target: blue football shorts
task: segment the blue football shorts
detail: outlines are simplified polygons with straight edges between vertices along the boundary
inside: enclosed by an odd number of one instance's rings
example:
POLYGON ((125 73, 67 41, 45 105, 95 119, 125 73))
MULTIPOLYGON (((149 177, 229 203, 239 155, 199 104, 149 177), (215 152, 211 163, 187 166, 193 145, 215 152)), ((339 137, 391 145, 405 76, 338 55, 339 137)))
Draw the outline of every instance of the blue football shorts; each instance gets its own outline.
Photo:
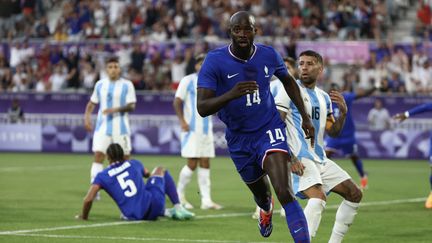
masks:
POLYGON ((285 130, 285 124, 281 123, 266 130, 265 128, 262 132, 251 134, 234 134, 227 131, 226 138, 230 155, 243 181, 247 184, 253 183, 266 174, 263 168, 263 164, 268 152, 282 152, 290 154, 287 142, 287 138, 285 130))

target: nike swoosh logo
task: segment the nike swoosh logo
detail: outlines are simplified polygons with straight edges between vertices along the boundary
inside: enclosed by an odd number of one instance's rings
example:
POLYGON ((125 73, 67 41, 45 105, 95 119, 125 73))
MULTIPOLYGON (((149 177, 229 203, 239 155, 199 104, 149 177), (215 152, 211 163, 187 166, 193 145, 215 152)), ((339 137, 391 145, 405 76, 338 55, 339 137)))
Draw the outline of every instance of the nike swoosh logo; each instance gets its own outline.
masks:
POLYGON ((238 75, 240 73, 235 73, 237 74, 229 75, 228 73, 227 78, 230 79, 238 75))
POLYGON ((301 229, 295 230, 294 231, 295 234, 299 232, 299 231, 303 229, 303 227, 299 228, 301 229))

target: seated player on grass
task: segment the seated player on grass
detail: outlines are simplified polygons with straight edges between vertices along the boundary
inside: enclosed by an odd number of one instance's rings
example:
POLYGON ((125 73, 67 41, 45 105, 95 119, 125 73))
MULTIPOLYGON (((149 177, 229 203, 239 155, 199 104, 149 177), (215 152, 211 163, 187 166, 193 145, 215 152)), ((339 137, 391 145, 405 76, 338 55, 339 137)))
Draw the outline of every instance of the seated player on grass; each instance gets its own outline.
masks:
POLYGON ((168 171, 161 167, 156 167, 145 184, 143 178, 148 173, 140 161, 134 160, 124 160, 124 153, 122 147, 118 144, 111 144, 107 150, 107 155, 110 165, 97 175, 84 199, 82 213, 75 218, 87 220, 94 200, 98 191, 103 189, 111 196, 118 206, 122 214, 122 218, 128 220, 156 220, 158 217, 166 215, 174 219, 183 220, 194 218, 194 214, 183 208, 180 204, 174 180, 168 171), (174 208, 165 211, 165 193, 174 205, 174 208))

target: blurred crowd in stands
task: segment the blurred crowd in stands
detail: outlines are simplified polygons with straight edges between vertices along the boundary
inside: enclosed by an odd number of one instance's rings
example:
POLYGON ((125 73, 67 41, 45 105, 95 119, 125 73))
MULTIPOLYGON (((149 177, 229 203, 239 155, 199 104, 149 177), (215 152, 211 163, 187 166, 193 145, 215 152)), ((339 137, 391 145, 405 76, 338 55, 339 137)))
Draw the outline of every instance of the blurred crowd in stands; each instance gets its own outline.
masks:
MULTIPOLYGON (((194 39, 203 38, 208 41, 227 38, 227 23, 230 16, 238 10, 247 10, 257 16, 257 26, 260 31, 259 35, 274 37, 284 37, 314 40, 324 38, 335 38, 343 40, 374 39, 384 39, 389 28, 399 20, 404 18, 404 14, 413 0, 229 0, 95 0, 73 0, 69 1, 49 0, 2 0, 0 16, 8 19, 0 27, 0 35, 10 38, 28 37, 41 38, 47 38, 59 41, 73 41, 89 39, 114 39, 122 41, 138 41, 149 40, 162 41, 186 38, 194 39), (59 13, 49 15, 50 11, 59 13), (48 21, 47 16, 53 17, 48 21)), ((421 0, 425 4, 430 8, 428 1, 421 0)))
MULTIPOLYGON (((258 35, 266 37, 269 44, 276 40, 287 43, 285 53, 295 58, 295 43, 299 40, 371 40, 381 44, 377 50, 372 50, 370 61, 349 66, 338 81, 348 89, 367 88, 378 82, 387 82, 391 88, 388 93, 426 94, 432 90, 432 69, 425 45, 415 45, 411 48, 400 48, 384 41, 391 33, 391 27, 403 19, 408 8, 418 2, 417 21, 413 35, 424 37, 430 30, 432 16, 431 12, 432 0, 276 0, 176 0, 73 0, 69 1, 49 0, 5 0, 0 2, 0 36, 4 36, 0 52, 0 92, 83 90, 91 90, 96 80, 105 77, 104 64, 108 56, 117 55, 124 72, 124 77, 133 81, 137 90, 173 90, 181 78, 194 71, 194 56, 227 41, 227 23, 231 14, 239 10, 249 10, 257 17, 258 35), (151 43, 158 43, 166 48, 155 48, 151 43)), ((323 76, 323 84, 334 82, 333 67, 329 65, 323 76)))

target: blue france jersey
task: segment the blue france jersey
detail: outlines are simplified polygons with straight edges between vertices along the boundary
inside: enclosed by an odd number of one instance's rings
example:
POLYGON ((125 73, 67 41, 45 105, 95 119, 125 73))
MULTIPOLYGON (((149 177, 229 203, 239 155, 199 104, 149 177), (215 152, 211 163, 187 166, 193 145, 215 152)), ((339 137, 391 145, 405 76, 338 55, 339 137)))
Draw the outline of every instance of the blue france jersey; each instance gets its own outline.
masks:
POLYGON ((93 183, 101 186, 114 200, 120 209, 123 215, 132 220, 139 220, 143 219, 150 206, 151 193, 145 189, 145 185, 143 180, 144 172, 144 167, 138 160, 132 160, 121 163, 113 163, 97 175, 93 183))
POLYGON ((198 88, 204 88, 213 90, 219 96, 231 90, 238 82, 255 80, 259 86, 259 90, 252 94, 248 94, 231 101, 218 112, 218 116, 226 125, 228 131, 234 134, 252 133, 263 129, 275 119, 280 119, 276 109, 273 97, 270 92, 269 84, 273 74, 279 78, 287 76, 288 72, 281 57, 272 47, 260 44, 254 44, 254 52, 248 60, 242 60, 234 56, 231 52, 228 45, 209 52, 201 68, 198 78, 198 88))
MULTIPOLYGON (((346 103, 347 108, 348 110, 346 115, 346 119, 342 130, 337 138, 332 138, 335 139, 354 139, 355 131, 355 125, 352 116, 352 105, 355 99, 356 95, 354 92, 343 92, 342 94, 346 103)), ((332 103, 335 118, 337 119, 339 116, 339 110, 338 106, 334 103, 332 103)))

